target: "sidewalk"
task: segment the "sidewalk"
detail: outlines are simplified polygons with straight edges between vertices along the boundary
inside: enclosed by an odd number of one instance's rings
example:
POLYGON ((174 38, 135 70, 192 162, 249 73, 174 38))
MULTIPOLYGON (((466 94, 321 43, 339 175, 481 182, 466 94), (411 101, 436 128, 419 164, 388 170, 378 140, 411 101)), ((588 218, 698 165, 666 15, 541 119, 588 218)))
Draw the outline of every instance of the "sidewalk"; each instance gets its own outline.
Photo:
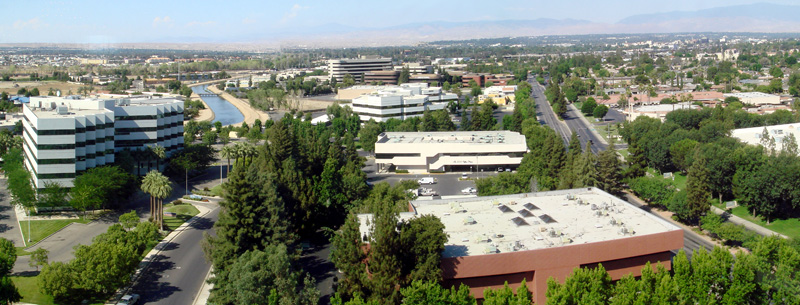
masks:
POLYGON ((751 222, 734 215, 715 206, 711 206, 711 210, 716 214, 725 217, 727 217, 730 222, 735 224, 744 226, 747 229, 755 232, 763 236, 771 236, 776 235, 788 240, 788 237, 782 234, 773 231, 751 222))

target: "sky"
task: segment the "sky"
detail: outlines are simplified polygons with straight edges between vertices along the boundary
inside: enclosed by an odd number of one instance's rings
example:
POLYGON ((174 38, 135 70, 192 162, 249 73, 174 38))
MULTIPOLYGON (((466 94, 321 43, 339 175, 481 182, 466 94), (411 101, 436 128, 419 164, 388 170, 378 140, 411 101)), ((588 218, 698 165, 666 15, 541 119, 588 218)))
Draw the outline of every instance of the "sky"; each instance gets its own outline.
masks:
MULTIPOLYGON (((366 1, 344 0, 295 1, 255 0, 146 0, 128 1, 106 0, 60 1, 29 0, 24 1, 0 0, 0 11, 4 16, 0 26, 0 43, 114 43, 137 42, 256 42, 290 36, 301 37, 304 33, 392 27, 405 24, 444 21, 452 22, 498 20, 520 20, 544 18, 561 19, 582 19, 596 22, 613 23, 630 15, 678 11, 688 11, 733 5, 758 3, 764 1, 742 0, 682 0, 664 1, 620 0, 559 0, 485 1, 462 0, 456 1, 414 0, 395 1, 379 0, 366 1)), ((770 3, 796 5, 798 0, 769 0, 770 3)))

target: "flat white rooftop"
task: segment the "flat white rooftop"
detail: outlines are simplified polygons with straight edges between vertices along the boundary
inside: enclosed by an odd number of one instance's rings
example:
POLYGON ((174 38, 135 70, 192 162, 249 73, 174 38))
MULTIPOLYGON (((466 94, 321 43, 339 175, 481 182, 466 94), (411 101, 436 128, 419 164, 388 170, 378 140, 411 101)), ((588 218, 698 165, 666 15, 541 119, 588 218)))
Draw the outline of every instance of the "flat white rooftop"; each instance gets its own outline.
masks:
POLYGON ((738 93, 727 93, 723 95, 727 97, 729 96, 741 98, 750 98, 771 97, 776 97, 776 95, 769 94, 761 92, 742 92, 738 93))
POLYGON ((793 123, 789 124, 774 125, 757 127, 735 129, 731 131, 731 136, 747 144, 756 145, 761 145, 763 130, 767 129, 769 136, 775 140, 776 145, 776 149, 781 150, 783 149, 783 143, 784 139, 791 134, 795 137, 796 140, 800 140, 800 123, 793 123))
POLYGON ((377 143, 406 144, 445 144, 449 143, 454 144, 458 143, 475 144, 484 144, 488 145, 501 143, 504 144, 526 144, 525 137, 519 133, 508 131, 452 131, 448 132, 386 132, 378 137, 377 143))
MULTIPOLYGON (((530 250, 607 241, 681 229, 601 190, 594 188, 577 189, 509 195, 460 199, 418 200, 411 202, 417 213, 401 213, 401 219, 408 219, 421 215, 431 214, 440 218, 449 237, 442 257, 455 257, 530 250)), ((362 232, 368 229, 362 220, 362 232)))

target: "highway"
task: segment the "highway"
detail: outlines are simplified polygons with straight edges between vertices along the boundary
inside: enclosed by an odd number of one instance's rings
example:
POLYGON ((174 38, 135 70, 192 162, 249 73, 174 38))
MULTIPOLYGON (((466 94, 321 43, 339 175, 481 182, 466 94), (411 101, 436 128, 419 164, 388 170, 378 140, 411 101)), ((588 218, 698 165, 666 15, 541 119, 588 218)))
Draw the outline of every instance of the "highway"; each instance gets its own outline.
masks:
POLYGON ((212 211, 193 222, 188 228, 166 245, 160 254, 138 281, 130 292, 141 295, 141 302, 148 304, 192 304, 204 281, 211 267, 211 263, 206 261, 201 243, 204 237, 203 233, 211 229, 218 218, 220 209, 217 204, 203 204, 212 211))

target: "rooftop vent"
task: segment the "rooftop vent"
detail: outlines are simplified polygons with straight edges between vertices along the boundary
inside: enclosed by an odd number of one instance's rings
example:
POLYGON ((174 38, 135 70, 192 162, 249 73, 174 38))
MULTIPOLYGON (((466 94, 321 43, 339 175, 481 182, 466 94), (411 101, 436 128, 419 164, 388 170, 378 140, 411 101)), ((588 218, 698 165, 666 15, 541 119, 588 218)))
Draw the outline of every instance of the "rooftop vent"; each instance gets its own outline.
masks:
POLYGON ((539 208, 535 205, 531 203, 527 203, 523 205, 526 208, 524 209, 531 210, 538 210, 539 208))
POLYGON ((529 225, 523 218, 519 217, 516 217, 511 219, 511 221, 517 226, 527 226, 529 225))
POLYGON ((525 218, 536 216, 530 212, 531 211, 525 210, 521 210, 517 212, 525 218))
POLYGON ((558 222, 557 221, 547 214, 543 214, 543 215, 538 216, 542 221, 543 222, 547 224, 554 223, 558 222))

